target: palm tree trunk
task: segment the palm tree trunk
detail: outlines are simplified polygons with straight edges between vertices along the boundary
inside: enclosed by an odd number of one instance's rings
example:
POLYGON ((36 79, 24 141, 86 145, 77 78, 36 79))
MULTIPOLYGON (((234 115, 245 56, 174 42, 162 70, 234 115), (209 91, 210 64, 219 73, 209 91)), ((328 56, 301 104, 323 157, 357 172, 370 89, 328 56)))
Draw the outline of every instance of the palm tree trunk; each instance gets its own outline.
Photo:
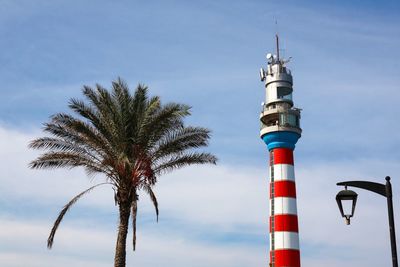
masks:
POLYGON ((115 267, 125 267, 126 263, 126 242, 128 230, 130 213, 130 209, 131 207, 129 202, 119 203, 119 213, 120 219, 118 231, 118 236, 117 238, 114 264, 115 267))
POLYGON ((136 227, 137 211, 137 200, 135 200, 132 204, 132 216, 133 232, 133 249, 135 252, 136 248, 136 227))

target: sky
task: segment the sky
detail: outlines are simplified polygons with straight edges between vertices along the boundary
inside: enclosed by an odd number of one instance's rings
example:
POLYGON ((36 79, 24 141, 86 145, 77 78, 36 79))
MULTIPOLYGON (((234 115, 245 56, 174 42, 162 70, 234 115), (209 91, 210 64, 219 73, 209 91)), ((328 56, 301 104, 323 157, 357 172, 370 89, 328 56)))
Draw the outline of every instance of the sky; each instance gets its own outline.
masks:
POLYGON ((295 149, 296 179, 302 265, 308 267, 327 266, 390 266, 390 247, 385 198, 370 192, 355 189, 359 195, 355 216, 350 226, 346 226, 340 216, 334 197, 340 189, 335 184, 340 181, 361 179, 383 183, 386 175, 392 176, 396 227, 400 230, 400 131, 398 102, 400 98, 400 22, 398 1, 258 1, 207 1, 46 1, 0 0, 0 198, 0 265, 7 267, 112 266, 118 219, 111 188, 100 188, 84 198, 68 213, 58 231, 53 249, 47 250, 46 239, 59 210, 76 194, 105 178, 100 175, 89 179, 82 170, 32 171, 26 165, 39 154, 27 148, 29 141, 41 135, 42 124, 54 113, 67 111, 68 100, 73 97, 81 98, 82 85, 93 86, 97 83, 109 88, 112 81, 120 77, 128 83, 133 91, 139 82, 148 85, 151 95, 159 95, 164 103, 173 101, 192 105, 192 115, 187 121, 188 125, 204 126, 213 130, 209 150, 219 158, 218 166, 199 166, 183 169, 161 177, 155 189, 160 203, 160 221, 156 223, 155 214, 147 195, 140 195, 137 252, 132 252, 131 235, 128 236, 127 266, 200 267, 227 267, 268 266, 268 151, 259 137, 259 114, 265 93, 257 71, 266 65, 265 53, 274 51, 274 35, 279 32, 283 56, 292 57, 289 67, 293 72, 295 105, 303 109, 301 123, 303 134, 295 149))

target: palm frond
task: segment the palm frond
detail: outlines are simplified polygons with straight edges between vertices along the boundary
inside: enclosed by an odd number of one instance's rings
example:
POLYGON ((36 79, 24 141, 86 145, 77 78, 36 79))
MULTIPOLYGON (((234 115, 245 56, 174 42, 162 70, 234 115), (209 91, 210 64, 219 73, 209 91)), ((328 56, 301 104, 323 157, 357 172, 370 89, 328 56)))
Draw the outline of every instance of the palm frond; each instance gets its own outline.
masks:
POLYGON ((117 81, 112 82, 112 86, 113 88, 112 93, 112 97, 117 100, 119 110, 121 113, 128 112, 130 105, 131 101, 131 97, 128 86, 121 78, 118 78, 117 81))
POLYGON ((143 187, 144 190, 148 193, 153 204, 156 212, 156 217, 157 223, 159 218, 159 213, 158 202, 156 197, 150 185, 146 184, 143 187))
POLYGON ((64 217, 64 216, 73 205, 82 197, 86 194, 90 192, 95 188, 102 185, 109 184, 111 183, 101 183, 87 189, 74 197, 71 201, 64 206, 56 220, 53 226, 47 241, 47 246, 50 250, 52 247, 54 242, 54 238, 57 230, 60 224, 64 217))
POLYGON ((136 114, 137 114, 138 117, 141 117, 146 107, 146 103, 148 99, 148 95, 147 94, 148 90, 147 86, 145 86, 141 84, 140 83, 137 87, 133 97, 133 100, 131 104, 131 111, 136 114))
POLYGON ((154 160, 158 160, 158 159, 176 154, 180 154, 186 151, 186 150, 206 146, 208 145, 208 141, 210 137, 210 132, 208 129, 200 127, 186 127, 181 129, 177 129, 174 131, 167 133, 156 145, 151 153, 154 160))
POLYGON ((97 139, 101 139, 106 140, 108 143, 112 143, 112 131, 109 129, 107 127, 102 120, 101 116, 98 111, 98 110, 91 106, 80 100, 75 99, 71 99, 69 105, 70 108, 76 113, 88 120, 93 126, 91 128, 89 124, 85 124, 86 128, 90 128, 90 132, 95 132, 97 139))
POLYGON ((44 137, 42 138, 38 138, 30 142, 28 146, 29 148, 38 149, 52 150, 59 151, 67 151, 80 152, 84 152, 85 150, 79 146, 69 141, 66 141, 58 138, 44 137))
POLYGON ((100 86, 101 85, 97 85, 97 92, 99 95, 99 99, 102 105, 100 110, 99 110, 102 115, 103 120, 107 123, 108 127, 113 130, 113 134, 118 142, 114 143, 115 146, 120 147, 120 141, 124 141, 125 135, 125 127, 123 118, 124 114, 120 110, 121 106, 117 99, 106 89, 100 86))
POLYGON ((96 151, 98 154, 105 150, 109 155, 110 145, 102 137, 95 128, 90 125, 67 114, 59 113, 52 116, 52 122, 45 124, 44 131, 45 131, 61 139, 80 146, 85 147, 90 150, 96 151))
POLYGON ((146 117, 142 122, 138 130, 138 137, 140 144, 145 145, 149 147, 153 146, 159 139, 169 132, 183 127, 183 118, 188 115, 190 115, 190 106, 174 103, 170 103, 165 105, 157 111, 154 115, 146 117))
POLYGON ((186 166, 196 164, 208 164, 206 163, 216 164, 217 160, 217 158, 213 155, 209 153, 187 153, 182 155, 174 157, 171 159, 158 165, 159 166, 154 166, 154 171, 155 175, 158 175, 172 171, 172 170, 180 168, 186 166))
POLYGON ((146 86, 139 84, 136 89, 131 102, 128 115, 129 115, 129 119, 130 123, 128 127, 128 131, 130 139, 130 144, 134 143, 136 144, 140 143, 138 141, 139 130, 141 126, 144 119, 147 106, 148 97, 147 94, 148 89, 146 86))
POLYGON ((29 167, 33 169, 51 169, 64 167, 73 168, 82 166, 82 167, 90 169, 96 172, 103 172, 107 174, 109 173, 108 166, 102 165, 101 162, 88 155, 83 153, 69 152, 62 152, 52 151, 43 154, 29 164, 29 167))

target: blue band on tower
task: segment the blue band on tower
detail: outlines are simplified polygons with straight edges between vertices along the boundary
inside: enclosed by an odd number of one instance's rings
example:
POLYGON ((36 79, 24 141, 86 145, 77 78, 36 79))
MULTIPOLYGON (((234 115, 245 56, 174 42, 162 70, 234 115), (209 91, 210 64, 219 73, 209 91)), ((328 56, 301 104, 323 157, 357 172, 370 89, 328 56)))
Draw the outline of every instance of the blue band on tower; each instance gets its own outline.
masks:
POLYGON ((270 151, 275 148, 288 148, 293 150, 295 149, 295 145, 300 137, 301 135, 297 133, 288 131, 276 131, 278 132, 273 132, 266 134, 262 136, 263 141, 267 144, 268 150, 270 151))

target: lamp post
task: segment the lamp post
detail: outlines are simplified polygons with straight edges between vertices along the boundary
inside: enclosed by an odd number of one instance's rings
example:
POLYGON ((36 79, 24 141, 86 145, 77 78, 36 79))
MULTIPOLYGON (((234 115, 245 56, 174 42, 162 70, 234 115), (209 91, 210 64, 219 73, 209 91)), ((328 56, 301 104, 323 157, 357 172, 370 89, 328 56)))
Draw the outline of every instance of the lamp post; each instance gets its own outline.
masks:
POLYGON ((387 198, 388 212, 389 221, 390 239, 391 243, 392 263, 393 267, 398 267, 397 254, 394 219, 393 205, 392 194, 392 187, 390 181, 390 177, 388 176, 384 179, 386 179, 386 184, 382 184, 373 182, 363 181, 349 181, 337 183, 338 186, 345 186, 345 190, 340 191, 337 195, 336 198, 341 214, 346 220, 346 224, 350 225, 350 219, 354 214, 355 207, 357 199, 357 194, 353 191, 347 189, 348 186, 353 187, 365 189, 381 195, 387 198), (345 213, 343 209, 343 201, 347 201, 352 200, 352 209, 350 213, 345 213))

